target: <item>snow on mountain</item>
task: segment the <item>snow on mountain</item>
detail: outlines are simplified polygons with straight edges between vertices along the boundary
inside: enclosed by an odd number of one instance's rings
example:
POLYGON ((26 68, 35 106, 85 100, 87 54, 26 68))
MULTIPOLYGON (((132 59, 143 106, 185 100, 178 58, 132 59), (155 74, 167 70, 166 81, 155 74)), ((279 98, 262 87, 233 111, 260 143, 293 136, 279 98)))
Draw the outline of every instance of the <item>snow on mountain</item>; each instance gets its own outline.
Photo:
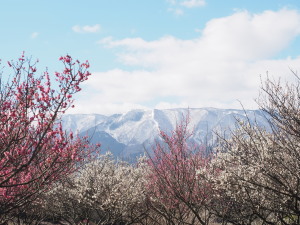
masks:
POLYGON ((107 120, 107 116, 96 114, 68 114, 63 116, 63 125, 66 130, 71 130, 74 132, 78 132, 80 133, 85 131, 107 120))
POLYGON ((192 140, 197 143, 202 143, 205 141, 211 141, 215 134, 214 132, 221 132, 228 131, 236 128, 236 118, 244 120, 248 119, 252 122, 256 121, 260 126, 269 127, 262 111, 258 110, 240 110, 226 109, 204 108, 199 109, 170 109, 160 110, 156 109, 152 110, 133 110, 123 114, 116 114, 109 116, 94 114, 71 114, 63 116, 63 127, 67 130, 71 130, 82 135, 89 135, 94 143, 98 142, 102 144, 103 151, 109 150, 113 152, 116 156, 127 157, 138 155, 144 152, 145 148, 149 150, 151 146, 159 137, 159 129, 169 132, 175 128, 176 124, 186 116, 189 110, 190 116, 190 129, 193 133, 192 140))

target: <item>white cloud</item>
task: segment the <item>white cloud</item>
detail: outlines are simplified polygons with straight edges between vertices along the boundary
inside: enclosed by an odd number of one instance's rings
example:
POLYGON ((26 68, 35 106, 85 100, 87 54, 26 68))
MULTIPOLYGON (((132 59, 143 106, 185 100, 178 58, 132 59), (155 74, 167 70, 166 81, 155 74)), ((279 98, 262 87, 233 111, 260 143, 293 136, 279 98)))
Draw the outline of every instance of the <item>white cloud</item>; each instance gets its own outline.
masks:
POLYGON ((91 26, 87 25, 83 26, 76 25, 72 27, 72 30, 77 33, 94 33, 99 32, 101 28, 99 24, 98 24, 91 26))
POLYGON ((33 32, 31 35, 32 40, 33 39, 38 38, 36 37, 40 34, 37 32, 33 32))
POLYGON ((170 4, 175 5, 176 4, 176 0, 165 0, 170 4))
MULTIPOLYGON (((188 40, 183 40, 170 36, 163 37, 153 41, 147 41, 141 38, 131 38, 116 40, 110 38, 102 39, 99 43, 110 48, 116 48, 119 52, 118 56, 120 61, 125 64, 145 68, 128 71, 119 69, 102 72, 94 73, 85 85, 78 101, 78 105, 84 106, 82 110, 90 112, 107 113, 127 111, 132 108, 150 107, 163 108, 178 106, 203 107, 240 108, 239 99, 247 109, 257 107, 253 99, 257 97, 260 83, 260 75, 264 76, 268 70, 270 75, 279 76, 290 75, 289 67, 299 71, 300 57, 281 59, 272 59, 279 53, 286 48, 293 39, 300 34, 300 15, 297 11, 283 9, 279 11, 266 11, 260 14, 251 14, 245 11, 235 13, 230 16, 211 20, 205 26, 199 38, 188 40), (177 101, 166 101, 170 96, 177 101)), ((80 112, 81 108, 77 108, 76 112, 80 112)))
POLYGON ((171 12, 177 16, 180 16, 184 14, 183 10, 178 8, 168 8, 168 11, 171 12))
POLYGON ((180 3, 181 5, 186 7, 189 8, 200 7, 205 5, 206 4, 205 0, 187 0, 183 1, 180 3))
POLYGON ((190 8, 201 7, 205 5, 206 4, 205 0, 165 0, 173 7, 168 8, 168 11, 176 15, 176 16, 180 16, 184 14, 184 12, 183 8, 190 8))

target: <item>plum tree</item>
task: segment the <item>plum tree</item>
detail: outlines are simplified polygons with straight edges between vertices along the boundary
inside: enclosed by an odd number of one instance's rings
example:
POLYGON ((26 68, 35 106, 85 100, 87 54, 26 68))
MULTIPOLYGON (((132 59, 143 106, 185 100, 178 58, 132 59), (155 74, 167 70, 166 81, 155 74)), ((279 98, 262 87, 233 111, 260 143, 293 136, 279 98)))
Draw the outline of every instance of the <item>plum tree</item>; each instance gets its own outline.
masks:
POLYGON ((27 204, 32 200, 51 183, 72 172, 75 168, 78 162, 82 161, 89 152, 89 147, 87 139, 75 137, 72 133, 67 134, 62 127, 59 118, 69 107, 74 107, 72 95, 81 90, 80 85, 83 82, 92 74, 88 71, 89 65, 88 61, 81 63, 77 60, 75 61, 68 55, 58 58, 64 65, 62 72, 56 72, 55 75, 58 84, 56 89, 52 84, 48 70, 38 76, 36 65, 38 61, 34 62, 23 55, 17 60, 8 62, 8 69, 13 73, 9 76, 5 76, 2 69, 0 80, 0 220, 5 218, 11 211, 19 208, 27 204))

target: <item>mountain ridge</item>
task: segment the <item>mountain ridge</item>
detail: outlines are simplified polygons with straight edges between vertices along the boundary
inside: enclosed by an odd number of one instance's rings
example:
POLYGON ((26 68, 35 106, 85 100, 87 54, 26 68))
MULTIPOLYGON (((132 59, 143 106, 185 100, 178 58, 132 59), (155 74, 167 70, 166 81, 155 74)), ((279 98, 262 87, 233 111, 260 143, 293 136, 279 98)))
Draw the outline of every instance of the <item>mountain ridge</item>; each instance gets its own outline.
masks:
POLYGON ((235 128, 236 119, 248 120, 252 123, 257 123, 261 126, 268 126, 265 113, 260 110, 221 109, 209 107, 205 108, 188 108, 156 109, 148 110, 138 109, 132 110, 122 114, 114 114, 109 116, 98 114, 67 114, 62 117, 63 126, 66 130, 70 130, 81 135, 87 135, 91 137, 91 143, 101 142, 103 152, 109 150, 113 152, 115 156, 132 157, 143 153, 145 148, 149 149, 159 137, 159 129, 169 133, 174 129, 177 123, 189 114, 190 119, 189 128, 193 133, 191 140, 196 143, 200 144, 208 141, 212 141, 215 136, 214 132, 227 131, 235 128))

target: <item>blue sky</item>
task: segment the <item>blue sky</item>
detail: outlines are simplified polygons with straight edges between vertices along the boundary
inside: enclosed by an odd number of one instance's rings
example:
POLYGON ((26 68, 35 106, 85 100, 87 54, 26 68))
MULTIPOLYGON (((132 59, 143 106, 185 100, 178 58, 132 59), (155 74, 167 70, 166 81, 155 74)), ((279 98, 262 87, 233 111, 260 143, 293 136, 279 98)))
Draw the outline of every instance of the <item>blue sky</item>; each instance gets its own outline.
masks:
POLYGON ((97 113, 108 114, 125 112, 131 109, 140 108, 211 107, 226 108, 240 108, 240 101, 247 108, 257 108, 254 100, 258 95, 261 74, 264 79, 267 71, 276 78, 280 76, 287 80, 292 79, 289 68, 300 71, 300 0, 228 0, 224 1, 218 0, 94 0, 79 1, 72 0, 26 0, 12 0, 0 2, 0 24, 1 28, 0 43, 0 58, 4 61, 18 57, 24 49, 27 55, 40 59, 40 70, 48 66, 50 71, 59 70, 61 66, 58 61, 58 57, 67 53, 82 60, 89 59, 93 76, 83 86, 83 91, 76 96, 76 108, 69 113, 97 113))

